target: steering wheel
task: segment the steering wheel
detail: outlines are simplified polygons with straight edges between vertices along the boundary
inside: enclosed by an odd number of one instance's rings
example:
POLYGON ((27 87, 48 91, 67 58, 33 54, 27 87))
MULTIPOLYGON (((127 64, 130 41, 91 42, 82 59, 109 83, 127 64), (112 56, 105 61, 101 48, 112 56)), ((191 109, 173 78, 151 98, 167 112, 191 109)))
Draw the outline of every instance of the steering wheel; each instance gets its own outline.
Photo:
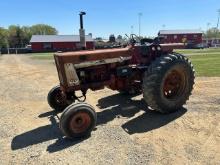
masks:
POLYGON ((142 41, 141 40, 136 34, 130 34, 130 36, 129 36, 126 34, 125 34, 129 40, 130 43, 133 44, 137 43, 137 38, 139 41, 138 42, 142 41))

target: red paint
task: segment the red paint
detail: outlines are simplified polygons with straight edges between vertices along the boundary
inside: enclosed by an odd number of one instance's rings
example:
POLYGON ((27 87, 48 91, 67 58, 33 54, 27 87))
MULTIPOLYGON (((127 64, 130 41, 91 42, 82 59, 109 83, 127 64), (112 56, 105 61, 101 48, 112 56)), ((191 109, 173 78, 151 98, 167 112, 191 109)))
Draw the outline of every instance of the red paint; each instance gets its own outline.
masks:
POLYGON ((94 42, 87 42, 86 45, 87 49, 94 49, 94 42))
POLYGON ((199 44, 202 43, 202 34, 169 34, 165 35, 160 35, 162 36, 166 36, 163 41, 163 43, 184 43, 184 39, 186 43, 187 43, 191 42, 195 44, 199 44), (174 37, 176 36, 177 38, 174 37))
POLYGON ((60 42, 58 43, 52 43, 52 46, 54 50, 69 49, 71 50, 74 49, 72 50, 76 49, 76 43, 66 42, 60 42))
POLYGON ((34 51, 39 51, 43 50, 43 44, 41 43, 31 43, 32 49, 34 51))
MULTIPOLYGON (((79 45, 79 43, 77 42, 52 42, 54 43, 50 43, 52 44, 52 48, 50 49, 44 49, 44 43, 31 43, 32 47, 32 51, 35 52, 39 52, 54 51, 72 51, 77 50, 77 45, 79 45)), ((86 43, 87 49, 94 49, 94 42, 88 42, 86 43)))

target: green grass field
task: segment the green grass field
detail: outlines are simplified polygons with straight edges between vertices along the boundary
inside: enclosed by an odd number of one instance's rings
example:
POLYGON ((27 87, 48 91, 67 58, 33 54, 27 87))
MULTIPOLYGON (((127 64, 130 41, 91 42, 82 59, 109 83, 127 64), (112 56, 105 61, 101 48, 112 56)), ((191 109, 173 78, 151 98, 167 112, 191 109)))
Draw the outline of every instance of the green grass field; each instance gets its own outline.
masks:
POLYGON ((196 76, 214 77, 220 77, 220 52, 219 54, 203 55, 189 56, 189 57, 193 64, 196 71, 196 76))
POLYGON ((186 55, 187 55, 193 64, 196 71, 196 76, 213 77, 220 77, 220 49, 211 48, 209 49, 199 49, 187 50, 189 49, 183 50, 176 50, 176 52, 186 55))
POLYGON ((198 54, 211 53, 220 53, 220 48, 211 48, 207 49, 185 49, 175 50, 178 52, 184 54, 188 54, 186 55, 193 54, 191 55, 196 54, 200 53, 198 54))
POLYGON ((32 53, 27 55, 31 56, 32 59, 45 60, 53 60, 53 54, 55 53, 32 53))
MULTIPOLYGON (((213 76, 220 77, 220 49, 214 49, 209 48, 211 49, 190 49, 178 50, 174 51, 188 56, 192 62, 196 71, 196 75, 198 76, 213 77, 213 76)), ((32 54, 28 54, 30 55, 32 59, 47 60, 53 60, 53 53, 34 53, 32 54)))

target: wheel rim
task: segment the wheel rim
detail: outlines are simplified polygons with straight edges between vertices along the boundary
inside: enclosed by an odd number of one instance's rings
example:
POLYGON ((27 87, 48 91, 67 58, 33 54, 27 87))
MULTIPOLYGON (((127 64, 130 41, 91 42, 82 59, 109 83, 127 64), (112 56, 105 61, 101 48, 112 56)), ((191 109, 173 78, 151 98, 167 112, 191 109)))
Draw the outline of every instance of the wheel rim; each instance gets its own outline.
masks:
POLYGON ((71 130, 75 133, 82 133, 86 131, 90 125, 91 123, 91 119, 88 113, 82 112, 80 112, 78 113, 72 117, 72 119, 70 121, 70 126, 71 130))
POLYGON ((185 89, 186 79, 184 72, 182 69, 172 69, 166 76, 164 82, 163 89, 163 93, 165 97, 166 98, 171 100, 175 100, 179 98, 183 93, 185 89))

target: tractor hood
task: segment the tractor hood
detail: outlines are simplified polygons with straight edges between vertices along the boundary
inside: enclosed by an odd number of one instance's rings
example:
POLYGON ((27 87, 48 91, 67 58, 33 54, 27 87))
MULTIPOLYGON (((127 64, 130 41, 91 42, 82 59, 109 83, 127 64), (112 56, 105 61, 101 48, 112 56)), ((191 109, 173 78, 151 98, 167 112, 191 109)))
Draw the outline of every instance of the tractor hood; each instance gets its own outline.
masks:
POLYGON ((79 64, 85 62, 101 60, 118 58, 122 58, 131 57, 131 48, 129 47, 125 48, 109 49, 99 50, 81 51, 72 52, 60 53, 55 53, 54 57, 60 61, 60 62, 65 63, 79 64))

